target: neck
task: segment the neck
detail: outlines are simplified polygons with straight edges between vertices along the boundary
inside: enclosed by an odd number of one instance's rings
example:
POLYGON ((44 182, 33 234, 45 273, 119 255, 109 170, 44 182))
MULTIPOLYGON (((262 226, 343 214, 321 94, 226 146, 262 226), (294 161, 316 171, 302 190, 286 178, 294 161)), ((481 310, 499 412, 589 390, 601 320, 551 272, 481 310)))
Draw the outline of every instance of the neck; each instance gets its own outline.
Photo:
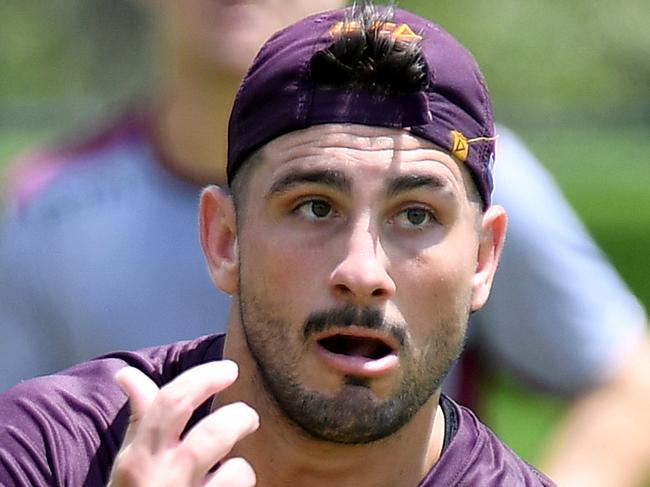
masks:
POLYGON ((160 149, 174 169, 189 180, 202 184, 212 183, 225 184, 225 172, 227 149, 227 128, 232 101, 240 80, 239 76, 231 73, 215 72, 200 72, 194 67, 177 62, 170 65, 163 76, 165 81, 159 94, 158 112, 153 128, 160 149))
POLYGON ((235 384, 220 394, 214 401, 213 408, 235 401, 244 401, 256 410, 261 418, 259 430, 236 445, 230 456, 246 458, 256 471, 259 486, 266 487, 293 485, 357 487, 370 486, 416 486, 439 459, 444 439, 444 416, 438 404, 439 395, 435 394, 408 423, 396 433, 384 439, 365 444, 351 445, 341 444, 314 439, 287 420, 268 396, 253 360, 250 356, 241 332, 236 326, 230 326, 224 356, 234 360, 239 364, 240 376, 235 384))

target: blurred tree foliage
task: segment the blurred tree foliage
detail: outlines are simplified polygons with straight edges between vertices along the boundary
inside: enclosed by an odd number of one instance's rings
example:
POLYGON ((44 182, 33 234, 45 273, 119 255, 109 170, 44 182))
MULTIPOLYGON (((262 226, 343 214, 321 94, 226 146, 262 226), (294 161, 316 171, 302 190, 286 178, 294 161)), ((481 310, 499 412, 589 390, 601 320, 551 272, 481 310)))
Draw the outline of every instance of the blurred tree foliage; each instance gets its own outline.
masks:
POLYGON ((622 0, 618 2, 607 0, 493 0, 489 1, 467 0, 442 1, 438 0, 404 0, 402 4, 435 19, 453 33, 475 54, 485 74, 494 97, 499 118, 511 118, 521 124, 530 115, 543 122, 549 116, 567 118, 570 122, 588 116, 620 121, 650 118, 650 2, 646 0, 622 0))
MULTIPOLYGON (((650 117, 650 3, 646 0, 573 0, 569 2, 561 0, 401 0, 401 5, 434 19, 455 35, 474 52, 486 75, 500 120, 519 125, 548 122, 550 116, 559 123, 584 119, 610 121, 647 121, 650 117)), ((146 89, 151 63, 151 29, 147 9, 136 0, 4 0, 0 5, 0 125, 49 123, 111 104, 117 100, 146 89)))
POLYGON ((76 122, 90 111, 100 109, 144 89, 149 77, 149 27, 145 10, 134 0, 4 0, 0 6, 0 127, 15 126, 38 128, 68 121, 76 122))

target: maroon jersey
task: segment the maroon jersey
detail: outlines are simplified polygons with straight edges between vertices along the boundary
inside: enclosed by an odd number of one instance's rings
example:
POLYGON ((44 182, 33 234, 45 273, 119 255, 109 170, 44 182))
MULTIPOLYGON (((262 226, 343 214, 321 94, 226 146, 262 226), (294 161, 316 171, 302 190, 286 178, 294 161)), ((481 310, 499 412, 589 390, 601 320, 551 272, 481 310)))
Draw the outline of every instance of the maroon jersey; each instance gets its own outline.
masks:
MULTIPOLYGON (((195 365, 222 358, 224 335, 215 335, 133 352, 117 352, 79 365, 56 374, 26 381, 0 395, 0 486, 105 486, 115 457, 120 447, 128 422, 128 399, 113 379, 117 370, 127 365, 137 367, 161 386, 195 365)), ((469 411, 443 396, 441 402, 447 425, 444 450, 441 457, 419 486, 549 486, 553 483, 519 458, 469 411)), ((208 400, 194 414, 187 427, 191 427, 209 412, 208 400)))

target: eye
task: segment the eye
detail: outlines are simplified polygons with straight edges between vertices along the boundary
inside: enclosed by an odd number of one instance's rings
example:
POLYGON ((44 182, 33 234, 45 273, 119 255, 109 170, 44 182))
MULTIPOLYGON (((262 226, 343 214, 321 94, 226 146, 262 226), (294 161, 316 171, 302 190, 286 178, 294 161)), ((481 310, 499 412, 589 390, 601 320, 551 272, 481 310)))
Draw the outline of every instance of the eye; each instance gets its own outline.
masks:
POLYGON ((398 224, 409 229, 421 229, 437 222, 434 214, 427 208, 419 206, 413 206, 402 209, 396 216, 395 219, 398 224))
POLYGON ((333 212, 332 207, 328 201, 321 199, 312 199, 301 202, 295 209, 294 212, 298 213, 306 218, 315 220, 322 219, 332 216, 333 212))

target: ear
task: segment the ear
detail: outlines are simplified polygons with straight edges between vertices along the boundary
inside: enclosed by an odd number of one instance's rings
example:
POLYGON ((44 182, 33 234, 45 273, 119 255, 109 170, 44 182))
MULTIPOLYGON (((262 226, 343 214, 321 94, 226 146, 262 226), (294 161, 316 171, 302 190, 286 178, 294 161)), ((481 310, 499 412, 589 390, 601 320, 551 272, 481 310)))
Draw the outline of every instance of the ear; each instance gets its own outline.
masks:
POLYGON ((507 216, 504 209, 500 206, 496 205, 492 205, 483 213, 477 255, 477 265, 472 284, 472 293, 471 310, 475 311, 481 308, 485 303, 489 295, 504 243, 507 223, 507 216))
POLYGON ((228 294, 232 294, 238 291, 239 280, 238 273, 238 249, 235 211, 232 199, 225 191, 216 186, 209 186, 202 191, 200 199, 199 216, 199 224, 201 244, 211 277, 216 286, 228 294))

